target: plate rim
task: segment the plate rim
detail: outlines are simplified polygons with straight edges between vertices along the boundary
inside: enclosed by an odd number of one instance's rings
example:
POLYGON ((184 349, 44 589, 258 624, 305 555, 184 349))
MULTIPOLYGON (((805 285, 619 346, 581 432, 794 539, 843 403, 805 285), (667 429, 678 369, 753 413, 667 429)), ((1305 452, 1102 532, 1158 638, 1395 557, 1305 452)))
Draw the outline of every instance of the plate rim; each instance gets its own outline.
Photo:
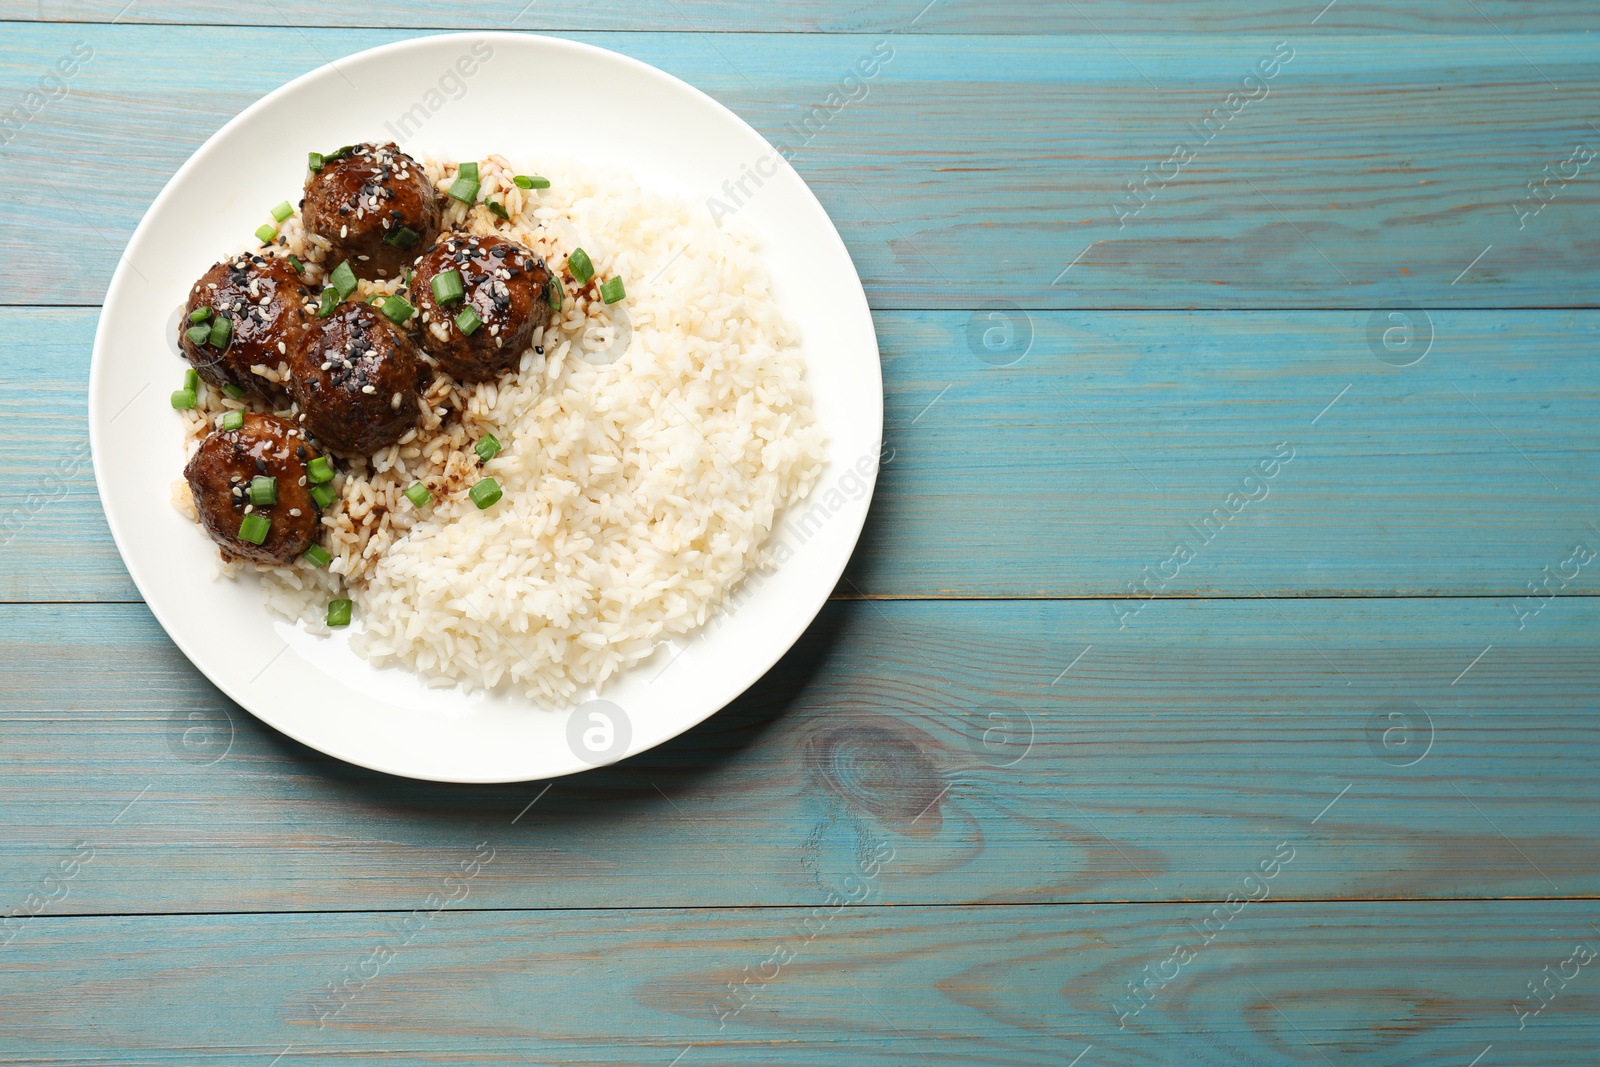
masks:
MULTIPOLYGON (((642 60, 590 43, 542 33, 500 30, 468 31, 411 36, 343 55, 302 73, 260 97, 220 126, 175 170, 145 210, 123 248, 101 304, 91 354, 87 390, 87 413, 91 458, 101 509, 125 568, 151 614, 192 666, 233 703, 272 729, 317 752, 349 764, 397 778, 455 784, 489 784, 551 780, 619 763, 670 741, 705 722, 750 689, 790 652, 819 616, 853 558, 876 492, 881 463, 875 462, 852 527, 846 527, 837 568, 806 609, 794 612, 790 628, 770 658, 738 673, 747 676, 727 700, 685 716, 678 725, 643 745, 636 735, 625 752, 598 765, 583 764, 545 774, 471 776, 429 774, 388 764, 382 759, 309 740, 297 729, 287 728, 202 664, 157 601, 152 601, 107 492, 107 475, 102 464, 105 406, 100 397, 112 326, 106 310, 123 298, 132 264, 127 252, 143 240, 159 208, 175 195, 181 179, 229 132, 309 80, 337 71, 340 62, 415 49, 446 40, 528 41, 533 38, 552 48, 566 49, 630 66, 642 75, 684 90, 756 139, 793 170, 785 156, 741 116, 693 84, 642 60)), ((871 351, 872 376, 876 387, 876 439, 881 457, 884 415, 882 359, 870 306, 855 261, 833 221, 808 183, 794 170, 800 188, 827 222, 827 238, 848 265, 868 328, 864 334, 871 351)), ((706 631, 704 625, 683 636, 690 641, 706 631)))

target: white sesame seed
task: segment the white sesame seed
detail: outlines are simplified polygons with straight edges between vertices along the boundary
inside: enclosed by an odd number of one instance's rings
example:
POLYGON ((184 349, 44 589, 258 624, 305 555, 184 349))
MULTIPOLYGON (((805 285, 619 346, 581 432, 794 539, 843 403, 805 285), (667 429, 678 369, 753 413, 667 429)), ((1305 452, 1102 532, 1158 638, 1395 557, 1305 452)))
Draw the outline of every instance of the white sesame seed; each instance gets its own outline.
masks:
POLYGON ((362 387, 361 392, 364 394, 371 395, 375 394, 376 390, 374 385, 369 384, 362 387))
POLYGON ((278 351, 282 354, 286 354, 286 344, 284 341, 280 341, 277 346, 278 351))
POLYGON ((341 228, 340 234, 341 238, 346 238, 348 235, 348 226, 344 224, 341 228))

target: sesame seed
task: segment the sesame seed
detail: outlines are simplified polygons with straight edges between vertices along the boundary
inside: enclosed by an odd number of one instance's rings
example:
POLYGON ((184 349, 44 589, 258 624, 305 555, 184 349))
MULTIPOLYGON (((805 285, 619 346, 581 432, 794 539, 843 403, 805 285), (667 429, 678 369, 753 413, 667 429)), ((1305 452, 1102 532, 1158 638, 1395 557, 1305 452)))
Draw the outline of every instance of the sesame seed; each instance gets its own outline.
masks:
POLYGON ((361 391, 363 394, 372 395, 376 393, 376 387, 370 384, 362 386, 361 391))

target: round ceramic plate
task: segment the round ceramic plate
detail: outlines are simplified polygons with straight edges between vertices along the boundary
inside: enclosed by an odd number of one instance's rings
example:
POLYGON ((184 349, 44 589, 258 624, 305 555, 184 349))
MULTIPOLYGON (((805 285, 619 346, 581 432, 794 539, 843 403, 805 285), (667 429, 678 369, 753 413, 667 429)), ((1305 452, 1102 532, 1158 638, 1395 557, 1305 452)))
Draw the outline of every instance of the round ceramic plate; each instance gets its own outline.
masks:
POLYGON ((240 705, 289 736, 340 759, 397 775, 453 782, 519 781, 563 775, 638 753, 689 729, 735 698, 775 663, 810 624, 841 575, 864 522, 877 469, 882 425, 882 377, 868 304, 847 250, 818 201, 772 146, 734 114, 693 87, 643 63, 588 45, 530 34, 471 33, 407 40, 342 59, 276 90, 228 123, 179 169, 139 224, 110 286, 97 332, 90 381, 89 415, 95 472, 106 516, 126 565, 157 619, 194 664, 240 705), (392 138, 409 151, 471 160, 495 152, 531 166, 541 157, 583 160, 634 173, 646 186, 700 200, 756 235, 778 299, 801 331, 815 410, 829 437, 829 465, 810 498, 784 516, 774 534, 793 550, 781 567, 747 581, 748 597, 685 643, 672 643, 574 708, 552 712, 516 694, 429 687, 409 671, 375 668, 348 649, 348 632, 317 638, 267 612, 256 579, 214 579, 214 547, 202 531, 170 506, 170 488, 185 463, 181 426, 168 401, 184 370, 175 342, 177 312, 190 286, 212 263, 246 245, 270 204, 299 199, 307 151, 392 138), (550 87, 584 85, 584 120, 546 121, 550 87))

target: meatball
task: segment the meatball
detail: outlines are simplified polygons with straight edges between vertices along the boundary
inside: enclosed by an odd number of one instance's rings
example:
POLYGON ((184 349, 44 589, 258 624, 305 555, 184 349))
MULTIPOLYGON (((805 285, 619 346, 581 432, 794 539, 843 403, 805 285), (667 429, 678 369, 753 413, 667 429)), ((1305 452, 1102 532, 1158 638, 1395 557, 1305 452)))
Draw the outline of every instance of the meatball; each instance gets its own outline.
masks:
POLYGON ((286 420, 271 415, 245 414, 240 429, 216 431, 207 436, 184 470, 201 522, 227 558, 270 564, 290 563, 316 541, 319 530, 319 514, 310 494, 306 466, 316 455, 301 432, 286 420), (253 504, 251 498, 251 483, 258 478, 274 478, 275 503, 253 504), (241 526, 251 514, 269 522, 260 544, 241 536, 241 526))
POLYGON ((281 362, 292 363, 311 320, 307 308, 312 298, 296 270, 286 259, 246 253, 212 266, 192 288, 179 329, 179 345, 184 355, 205 381, 217 387, 234 385, 255 396, 271 400, 272 383, 250 372, 253 365, 262 364, 275 368, 281 362), (225 338, 214 328, 220 319, 226 319, 231 329, 225 338), (197 340, 202 327, 212 327, 209 338, 197 340), (194 316, 198 311, 203 321, 196 322, 194 316))
POLYGON ((548 323, 551 314, 547 290, 552 274, 541 257, 517 243, 495 236, 451 235, 429 250, 418 262, 413 285, 415 302, 422 313, 420 339, 425 349, 456 379, 472 382, 488 380, 507 369, 515 367, 530 344, 535 329, 548 323), (441 304, 434 287, 434 280, 451 272, 459 272, 463 295, 441 304), (482 323, 465 331, 456 321, 468 306, 482 323))
POLYGON ((438 238, 442 214, 440 200, 421 165, 391 142, 383 145, 359 144, 335 160, 331 158, 307 180, 301 214, 306 228, 332 243, 331 264, 347 258, 356 277, 369 280, 397 277, 416 257, 415 247, 426 247, 438 238))
POLYGON ((418 393, 430 371, 413 341, 372 306, 364 303, 345 303, 311 335, 292 371, 288 390, 301 410, 301 427, 329 447, 342 452, 370 453, 396 442, 418 418, 418 393))

